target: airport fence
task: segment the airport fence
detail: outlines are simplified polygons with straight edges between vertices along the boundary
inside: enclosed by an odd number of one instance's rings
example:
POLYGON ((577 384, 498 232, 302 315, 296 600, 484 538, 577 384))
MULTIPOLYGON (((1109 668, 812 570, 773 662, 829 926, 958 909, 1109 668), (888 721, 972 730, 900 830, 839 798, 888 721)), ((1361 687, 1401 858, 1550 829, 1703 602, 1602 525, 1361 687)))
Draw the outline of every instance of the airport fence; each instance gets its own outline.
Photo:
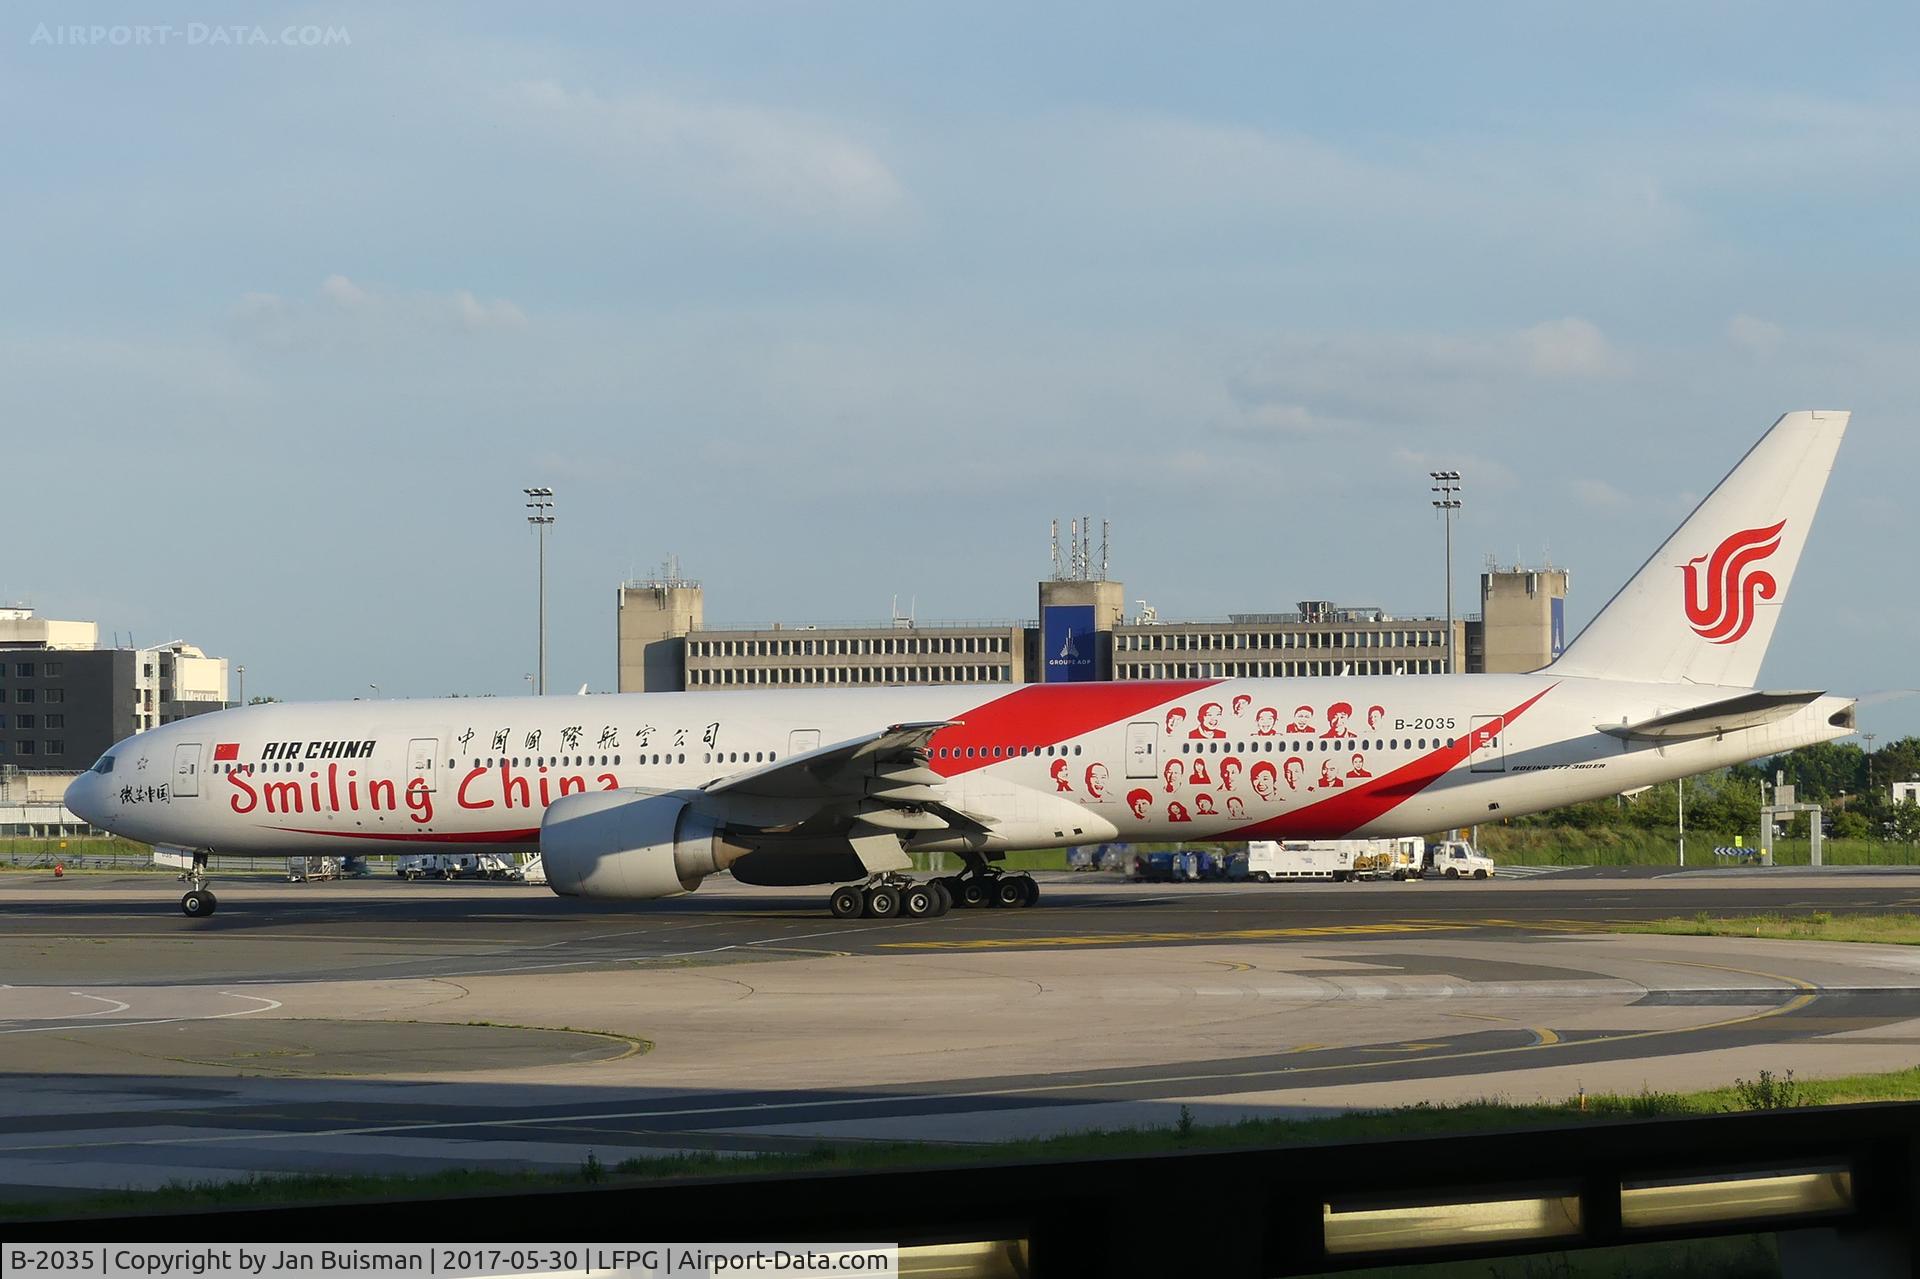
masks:
POLYGON ((909 1273, 1061 1275, 1230 1274, 1300 1275, 1373 1267, 1567 1252, 1598 1247, 1773 1233, 1789 1274, 1912 1274, 1920 1221, 1920 1103, 1878 1103, 1458 1135, 1008 1164, 775 1176, 714 1177, 509 1194, 466 1192, 455 1197, 49 1220, 9 1224, 9 1238, 20 1242, 78 1237, 216 1241, 329 1239, 346 1227, 363 1240, 474 1239, 474 1222, 518 1223, 518 1240, 898 1241, 909 1273))
MULTIPOLYGON (((64 840, 33 839, 0 840, 0 868, 11 870, 52 870, 57 866, 66 871, 113 871, 130 873, 145 872, 170 875, 178 874, 175 867, 155 865, 151 846, 114 838, 73 838, 64 840)), ((222 855, 213 864, 210 871, 216 878, 221 875, 286 874, 289 860, 285 855, 222 855)), ((392 876, 394 863, 391 857, 367 857, 367 874, 392 876)))
MULTIPOLYGON (((1485 825, 1477 830, 1480 848, 1500 864, 1582 866, 1639 865, 1673 866, 1677 859, 1677 834, 1673 831, 1650 831, 1638 828, 1508 827, 1485 825)), ((1830 838, 1823 840, 1823 862, 1827 865, 1920 865, 1920 846, 1876 839, 1830 838)), ((1687 865, 1702 866, 1716 864, 1714 848, 1735 845, 1737 833, 1748 848, 1758 846, 1756 833, 1689 829, 1687 833, 1687 865)), ((1810 865, 1810 840, 1778 837, 1774 845, 1775 865, 1810 865)))

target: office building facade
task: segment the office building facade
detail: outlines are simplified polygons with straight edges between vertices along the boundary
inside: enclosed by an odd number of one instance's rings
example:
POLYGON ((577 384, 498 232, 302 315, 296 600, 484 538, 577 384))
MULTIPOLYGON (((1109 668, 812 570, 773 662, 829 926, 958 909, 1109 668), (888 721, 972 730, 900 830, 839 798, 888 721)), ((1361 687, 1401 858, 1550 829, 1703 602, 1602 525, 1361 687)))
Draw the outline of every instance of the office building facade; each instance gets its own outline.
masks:
POLYGON ((98 624, 41 618, 25 607, 0 608, 0 766, 14 771, 82 771, 115 742, 152 727, 227 706, 227 660, 209 657, 195 646, 178 641, 145 649, 99 647, 98 624))

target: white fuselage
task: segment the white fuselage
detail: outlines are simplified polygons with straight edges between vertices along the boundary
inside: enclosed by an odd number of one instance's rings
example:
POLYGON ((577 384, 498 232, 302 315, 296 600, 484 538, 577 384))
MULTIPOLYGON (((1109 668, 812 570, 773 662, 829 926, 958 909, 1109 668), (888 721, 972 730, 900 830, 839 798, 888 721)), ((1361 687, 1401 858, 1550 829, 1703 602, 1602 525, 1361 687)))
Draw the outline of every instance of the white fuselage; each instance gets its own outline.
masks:
POLYGON ((88 821, 136 839, 223 854, 535 849, 544 807, 567 792, 690 789, 901 722, 956 721, 933 737, 928 767, 948 778, 951 806, 992 820, 992 849, 1059 846, 1099 839, 1190 840, 1419 834, 1548 809, 1846 735, 1847 699, 1824 697, 1787 718, 1740 732, 1667 743, 1626 740, 1599 730, 1721 700, 1744 690, 1561 677, 1539 674, 934 687, 835 691, 718 692, 257 705, 191 718, 127 739, 69 792, 68 804, 88 821))

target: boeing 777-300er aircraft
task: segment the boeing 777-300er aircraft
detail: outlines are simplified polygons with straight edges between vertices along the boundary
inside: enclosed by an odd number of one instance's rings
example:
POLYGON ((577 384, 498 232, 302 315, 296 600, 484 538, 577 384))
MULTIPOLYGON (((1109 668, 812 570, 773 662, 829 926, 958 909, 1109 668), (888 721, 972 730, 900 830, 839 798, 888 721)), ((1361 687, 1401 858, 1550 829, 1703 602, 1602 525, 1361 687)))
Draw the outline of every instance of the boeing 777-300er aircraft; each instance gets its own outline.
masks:
POLYGON ((640 900, 691 892, 716 871, 758 885, 831 884, 835 916, 938 915, 954 904, 1032 905, 1039 892, 1031 877, 999 870, 1005 852, 1117 840, 1230 840, 1418 834, 1590 800, 1852 733, 1852 699, 1754 686, 1850 414, 1806 411, 1784 415, 1558 658, 1532 674, 1208 679, 1032 685, 999 691, 975 686, 253 705, 185 719, 119 742, 67 791, 67 806, 96 827, 196 855, 184 913, 203 917, 216 909, 203 872, 207 855, 538 850, 552 890, 566 896, 640 900), (912 880, 910 852, 956 852, 965 872, 927 883, 912 880))

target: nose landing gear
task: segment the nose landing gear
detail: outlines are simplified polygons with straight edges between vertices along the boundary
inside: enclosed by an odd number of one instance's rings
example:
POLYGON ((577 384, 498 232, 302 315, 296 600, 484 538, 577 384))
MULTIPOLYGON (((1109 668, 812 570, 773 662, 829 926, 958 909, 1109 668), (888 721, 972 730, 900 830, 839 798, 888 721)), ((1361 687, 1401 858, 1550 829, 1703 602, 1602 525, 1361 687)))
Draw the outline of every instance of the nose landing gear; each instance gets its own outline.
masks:
POLYGON ((180 905, 184 914, 190 918, 204 918, 212 915, 217 908, 217 897, 208 887, 208 878, 206 874, 207 856, 206 852, 194 852, 191 869, 183 871, 178 877, 181 881, 190 883, 191 887, 181 898, 180 905))

